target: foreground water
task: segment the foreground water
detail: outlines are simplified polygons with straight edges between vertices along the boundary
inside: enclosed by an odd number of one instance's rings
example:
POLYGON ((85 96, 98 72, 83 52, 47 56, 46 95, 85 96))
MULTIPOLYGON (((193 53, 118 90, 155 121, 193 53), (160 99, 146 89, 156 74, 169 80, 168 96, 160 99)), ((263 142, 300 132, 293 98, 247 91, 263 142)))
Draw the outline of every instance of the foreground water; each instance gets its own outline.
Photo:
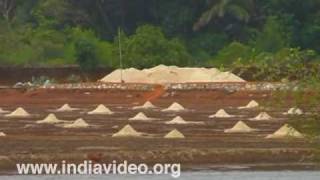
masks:
MULTIPOLYGON (((195 179, 200 180, 215 180, 213 179, 220 180, 302 180, 300 179, 307 180, 320 180, 320 171, 269 171, 265 172, 259 171, 255 172, 249 171, 231 171, 223 172, 211 171, 209 172, 183 172, 178 179, 193 180, 195 179)), ((117 180, 124 180, 128 179, 139 180, 166 180, 175 179, 168 175, 160 175, 156 176, 142 175, 128 175, 124 176, 112 175, 104 176, 0 176, 0 180, 104 180, 108 179, 117 180)))

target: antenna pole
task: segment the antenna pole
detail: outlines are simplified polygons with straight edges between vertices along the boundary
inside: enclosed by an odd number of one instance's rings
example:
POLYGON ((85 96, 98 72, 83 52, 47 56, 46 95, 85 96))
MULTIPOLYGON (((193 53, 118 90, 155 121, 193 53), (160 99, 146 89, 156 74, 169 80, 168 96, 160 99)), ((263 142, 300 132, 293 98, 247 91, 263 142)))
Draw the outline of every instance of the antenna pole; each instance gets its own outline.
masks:
POLYGON ((123 67, 122 58, 122 54, 121 39, 121 30, 119 26, 118 31, 118 36, 119 50, 119 56, 120 70, 120 78, 122 84, 123 82, 123 67))

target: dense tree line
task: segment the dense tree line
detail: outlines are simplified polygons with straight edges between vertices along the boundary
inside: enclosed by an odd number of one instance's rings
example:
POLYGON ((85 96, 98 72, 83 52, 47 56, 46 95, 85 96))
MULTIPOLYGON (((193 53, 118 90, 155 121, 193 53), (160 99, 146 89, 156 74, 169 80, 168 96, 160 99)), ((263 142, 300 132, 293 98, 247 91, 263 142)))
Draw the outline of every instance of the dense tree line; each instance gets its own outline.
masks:
POLYGON ((287 61, 297 62, 303 64, 307 61, 316 61, 320 47, 320 0, 270 0, 266 1, 250 0, 0 0, 0 65, 50 65, 79 64, 85 68, 91 69, 100 65, 118 67, 118 30, 121 29, 124 65, 142 68, 155 65, 160 63, 167 64, 203 66, 222 66, 227 67, 232 64, 252 64, 259 65, 267 63, 287 64, 287 61))

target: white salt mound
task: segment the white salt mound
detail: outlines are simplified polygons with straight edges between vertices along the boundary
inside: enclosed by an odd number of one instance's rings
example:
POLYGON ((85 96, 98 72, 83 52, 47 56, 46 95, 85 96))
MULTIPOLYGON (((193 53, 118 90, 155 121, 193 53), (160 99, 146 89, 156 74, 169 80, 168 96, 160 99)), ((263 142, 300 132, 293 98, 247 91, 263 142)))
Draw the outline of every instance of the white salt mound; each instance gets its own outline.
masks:
POLYGON ((110 110, 110 109, 105 106, 101 104, 97 106, 96 109, 95 109, 91 111, 87 113, 89 114, 107 114, 109 115, 114 113, 110 110))
POLYGON ((297 108, 290 108, 287 113, 283 113, 286 115, 286 114, 293 115, 302 115, 303 113, 303 111, 301 109, 297 108))
POLYGON ((52 113, 48 115, 45 119, 37 121, 36 123, 41 124, 55 124, 63 122, 63 121, 58 119, 55 115, 56 114, 52 114, 52 113))
POLYGON ((223 132, 228 133, 247 133, 251 132, 256 131, 255 129, 251 128, 246 124, 242 121, 240 121, 236 123, 232 128, 228 129, 227 129, 223 132))
POLYGON ((271 120, 272 118, 269 114, 265 112, 262 112, 254 118, 249 119, 255 121, 256 120, 257 121, 261 120, 262 121, 267 120, 271 120))
POLYGON ((165 124, 203 124, 203 122, 188 121, 185 121, 182 117, 178 116, 176 116, 176 117, 169 121, 165 122, 165 124))
POLYGON ((216 114, 208 116, 210 117, 208 118, 227 118, 236 117, 233 115, 231 115, 227 113, 224 109, 221 109, 217 111, 216 114))
POLYGON ((181 132, 176 129, 173 130, 164 136, 164 138, 173 139, 178 139, 185 138, 185 137, 181 132))
POLYGON ((10 111, 3 110, 1 107, 0 110, 0 114, 4 113, 8 113, 10 111))
POLYGON ((259 107, 259 104, 254 100, 250 101, 246 106, 239 107, 238 109, 246 109, 255 108, 259 107))
POLYGON ((152 118, 148 118, 144 113, 140 112, 138 114, 131 118, 128 119, 131 120, 138 120, 145 121, 152 120, 152 118))
POLYGON ((68 104, 64 104, 64 105, 56 110, 56 111, 60 112, 69 111, 73 111, 78 109, 75 108, 70 107, 70 105, 68 104))
POLYGON ((142 135, 142 133, 138 132, 132 127, 129 125, 127 125, 124 127, 116 133, 111 136, 114 137, 138 137, 142 135))
POLYGON ((3 132, 0 132, 0 137, 5 137, 7 135, 3 132))
POLYGON ((269 135, 265 138, 303 138, 303 135, 292 127, 290 125, 286 124, 284 125, 278 130, 272 134, 269 135))
POLYGON ((177 116, 176 117, 171 120, 172 121, 164 122, 167 124, 187 124, 189 123, 182 118, 183 117, 177 116))
POLYGON ((152 109, 157 107, 155 106, 149 101, 145 102, 142 106, 135 106, 131 109, 152 109))
POLYGON ((170 111, 184 111, 185 109, 183 106, 178 103, 175 102, 167 108, 162 110, 163 112, 170 111))
POLYGON ((85 122, 82 118, 80 118, 76 120, 71 124, 64 125, 64 128, 85 128, 89 127, 89 124, 85 122))
POLYGON ((30 115, 28 112, 23 109, 23 108, 20 107, 18 108, 14 111, 9 114, 5 115, 7 117, 29 117, 30 115))
POLYGON ((114 71, 99 81, 105 82, 116 83, 121 82, 121 75, 122 73, 122 78, 124 82, 129 83, 144 83, 157 84, 178 83, 182 83, 205 82, 245 82, 244 80, 230 72, 221 72, 215 68, 183 68, 175 66, 158 65, 158 66, 148 69, 139 70, 132 68, 122 70, 118 69, 114 71))

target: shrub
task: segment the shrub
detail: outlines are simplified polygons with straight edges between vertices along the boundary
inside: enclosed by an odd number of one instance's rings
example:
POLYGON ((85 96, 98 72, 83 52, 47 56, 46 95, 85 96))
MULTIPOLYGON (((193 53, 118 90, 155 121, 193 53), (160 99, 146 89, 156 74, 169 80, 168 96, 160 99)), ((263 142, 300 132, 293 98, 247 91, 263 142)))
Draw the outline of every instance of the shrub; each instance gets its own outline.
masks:
POLYGON ((250 47, 245 45, 238 42, 232 42, 227 46, 219 51, 216 56, 213 57, 213 60, 209 61, 209 65, 219 66, 222 65, 226 66, 230 65, 236 61, 247 62, 254 57, 256 53, 255 50, 250 47))
POLYGON ((94 43, 85 39, 80 39, 75 42, 75 44, 76 60, 79 65, 81 69, 88 71, 93 70, 98 66, 98 62, 96 54, 96 47, 94 43))
POLYGON ((142 68, 154 66, 159 64, 172 65, 186 65, 190 63, 190 57, 183 43, 177 39, 167 39, 164 35, 160 28, 149 25, 145 25, 137 28, 136 32, 131 36, 127 38, 126 37, 122 38, 123 56, 124 66, 129 67, 133 67, 142 68))

